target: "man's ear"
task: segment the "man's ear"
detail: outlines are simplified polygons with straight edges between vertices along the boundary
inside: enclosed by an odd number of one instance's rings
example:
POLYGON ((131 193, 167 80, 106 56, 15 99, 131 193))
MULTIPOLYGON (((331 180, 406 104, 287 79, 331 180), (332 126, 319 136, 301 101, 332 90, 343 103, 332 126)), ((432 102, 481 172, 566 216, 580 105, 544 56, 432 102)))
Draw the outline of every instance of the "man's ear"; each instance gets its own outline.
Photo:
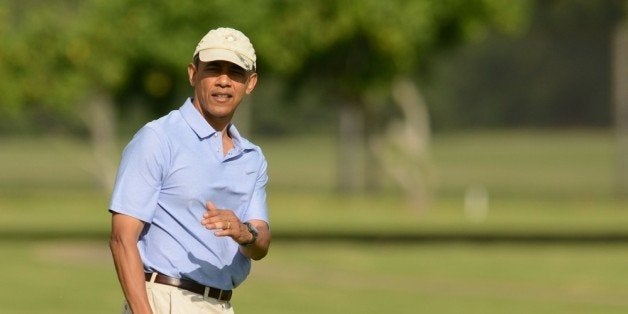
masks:
POLYGON ((246 94, 251 94, 255 87, 257 83, 258 77, 257 73, 252 73, 249 77, 247 84, 246 90, 246 94))
POLYGON ((192 63, 191 62, 188 66, 187 71, 188 69, 188 76, 189 82, 191 86, 195 86, 195 76, 197 72, 197 70, 194 64, 192 63))

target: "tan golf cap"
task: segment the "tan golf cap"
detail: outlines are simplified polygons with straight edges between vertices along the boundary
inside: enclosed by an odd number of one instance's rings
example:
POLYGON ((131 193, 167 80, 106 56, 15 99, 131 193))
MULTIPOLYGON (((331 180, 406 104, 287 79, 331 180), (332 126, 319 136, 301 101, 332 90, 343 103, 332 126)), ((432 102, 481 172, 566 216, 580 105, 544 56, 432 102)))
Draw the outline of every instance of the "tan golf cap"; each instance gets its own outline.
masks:
POLYGON ((198 54, 201 61, 206 62, 221 60, 231 62, 249 71, 254 71, 256 68, 256 56, 255 51, 248 37, 241 32, 231 28, 218 28, 209 31, 201 40, 198 44, 194 53, 194 57, 198 54))

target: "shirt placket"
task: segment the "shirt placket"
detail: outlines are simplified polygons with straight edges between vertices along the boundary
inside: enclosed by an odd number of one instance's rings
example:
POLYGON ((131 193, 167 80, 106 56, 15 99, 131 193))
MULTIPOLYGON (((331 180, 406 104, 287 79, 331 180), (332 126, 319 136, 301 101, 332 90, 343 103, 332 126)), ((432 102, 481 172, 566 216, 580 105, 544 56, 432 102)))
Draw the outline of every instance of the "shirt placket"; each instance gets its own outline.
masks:
POLYGON ((217 160, 221 161, 225 160, 222 152, 223 151, 221 134, 220 132, 216 132, 211 136, 210 140, 212 149, 212 153, 213 153, 217 160))

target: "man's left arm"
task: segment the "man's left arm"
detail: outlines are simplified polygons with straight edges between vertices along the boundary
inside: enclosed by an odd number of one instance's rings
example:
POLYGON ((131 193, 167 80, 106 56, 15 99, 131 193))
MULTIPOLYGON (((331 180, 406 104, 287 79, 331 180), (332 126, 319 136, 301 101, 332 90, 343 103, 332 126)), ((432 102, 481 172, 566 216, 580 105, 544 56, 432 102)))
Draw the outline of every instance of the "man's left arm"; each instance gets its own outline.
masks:
POLYGON ((251 231, 249 227, 242 222, 240 228, 240 235, 237 241, 240 245, 240 251, 246 256, 254 260, 259 260, 263 258, 267 255, 271 240, 271 234, 269 226, 265 221, 259 220, 250 220, 248 222, 255 231, 251 231), (246 239, 242 242, 241 242, 242 238, 246 239), (241 230, 243 226, 245 230, 241 230), (257 235, 253 235, 256 231, 257 235))

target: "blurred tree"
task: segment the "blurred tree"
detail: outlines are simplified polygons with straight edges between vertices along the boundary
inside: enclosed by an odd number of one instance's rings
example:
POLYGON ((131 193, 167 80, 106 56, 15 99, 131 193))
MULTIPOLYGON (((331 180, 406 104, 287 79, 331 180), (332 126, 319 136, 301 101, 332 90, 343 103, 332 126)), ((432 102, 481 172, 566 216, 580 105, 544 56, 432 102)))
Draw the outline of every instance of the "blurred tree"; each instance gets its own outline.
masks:
POLYGON ((617 194, 622 197, 628 197, 628 16, 628 4, 624 3, 624 13, 623 20, 617 24, 614 33, 612 44, 612 56, 613 60, 612 64, 613 74, 612 81, 614 110, 615 116, 615 126, 617 141, 617 194))
MULTIPOLYGON (((411 0, 379 1, 322 0, 316 1, 263 0, 253 3, 219 0, 203 5, 191 0, 168 1, 83 0, 23 1, 2 0, 0 4, 0 34, 4 40, 0 55, 0 99, 3 112, 17 118, 36 112, 53 112, 69 121, 83 121, 94 144, 96 155, 101 157, 98 167, 104 187, 110 187, 114 172, 110 156, 114 150, 116 112, 127 109, 131 103, 139 103, 150 111, 161 112, 170 109, 174 97, 187 87, 184 67, 190 61, 194 43, 210 28, 222 25, 240 28, 252 37, 260 60, 259 71, 283 75, 292 84, 287 90, 296 92, 313 89, 321 91, 320 101, 329 105, 321 110, 340 108, 339 187, 350 190, 357 184, 354 178, 354 158, 369 145, 379 148, 377 158, 368 153, 367 173, 380 176, 373 168, 376 159, 394 174, 400 169, 418 167, 418 176, 426 175, 416 159, 426 159, 429 134, 427 111, 413 77, 417 70, 429 63, 431 57, 443 49, 482 36, 490 26, 512 33, 521 27, 528 5, 526 0, 506 2, 499 0, 411 0), (404 125, 404 132, 385 131, 391 119, 389 105, 399 103, 397 125, 404 125), (381 152, 394 151, 409 158, 396 159, 381 152)), ((404 184, 407 194, 412 195, 424 188, 418 183, 404 184)))
MULTIPOLYGON (((92 25, 89 20, 81 18, 85 15, 85 4, 79 1, 2 1, 0 5, 0 34, 3 39, 3 47, 0 51, 0 92, 1 113, 17 121, 23 121, 30 117, 40 115, 42 123, 56 118, 68 123, 69 128, 79 126, 74 121, 82 120, 93 136, 96 156, 99 166, 95 168, 103 185, 108 185, 112 182, 115 171, 109 155, 113 153, 112 136, 113 112, 110 108, 112 93, 124 80, 123 70, 125 56, 117 52, 118 46, 102 43, 108 38, 91 33, 97 25, 92 25), (89 34, 90 38, 86 38, 84 34, 89 34), (92 44, 101 41, 100 45, 92 44)), ((30 124, 26 126, 38 128, 38 124, 30 124)))
POLYGON ((611 44, 613 30, 623 12, 621 7, 625 0, 588 1, 584 0, 536 0, 534 4, 528 32, 515 38, 494 34, 488 34, 487 40, 467 46, 448 56, 430 83, 431 91, 428 100, 442 104, 433 111, 434 129, 486 127, 609 127, 612 121, 611 98, 611 44))
POLYGON ((510 33, 516 32, 525 24, 528 1, 505 2, 501 1, 459 1, 455 0, 437 1, 323 1, 267 1, 276 5, 263 6, 268 10, 268 23, 259 28, 255 37, 262 40, 259 50, 265 60, 279 63, 267 65, 287 74, 294 94, 309 89, 321 90, 319 97, 321 110, 339 110, 338 186, 341 191, 357 190, 360 184, 358 167, 362 164, 368 168, 364 172, 371 183, 382 179, 377 165, 381 165, 404 190, 415 208, 424 207, 429 136, 429 118, 419 90, 413 79, 418 70, 429 65, 431 57, 443 50, 465 41, 478 39, 491 27, 510 33), (398 104, 397 117, 391 116, 391 104, 398 104), (366 155, 366 162, 356 162, 356 156, 366 155))
MULTIPOLYGON (((185 87, 187 80, 185 66, 191 61, 194 44, 207 30, 207 21, 221 23, 219 12, 225 12, 227 2, 222 2, 222 9, 215 11, 192 2, 100 0, 8 1, 0 1, 0 34, 3 39, 3 46, 0 50, 0 111, 18 121, 49 112, 48 119, 56 117, 71 127, 88 130, 97 162, 94 168, 103 186, 109 190, 114 179, 116 154, 115 135, 118 112, 128 110, 127 105, 139 102, 145 109, 156 114, 169 110, 177 90, 185 87), (191 26, 206 25, 200 28, 191 26)), ((218 10, 219 2, 211 8, 218 10)))
POLYGON ((534 2, 529 31, 522 36, 515 38, 489 34, 488 40, 467 47, 448 57, 446 63, 430 82, 432 88, 427 100, 440 103, 433 112, 434 129, 493 127, 611 127, 614 121, 618 142, 617 175, 617 189, 620 194, 628 195, 628 108, 626 94, 628 90, 626 44, 628 34, 626 30, 627 0, 602 0, 598 1, 576 0, 538 0, 534 2))

